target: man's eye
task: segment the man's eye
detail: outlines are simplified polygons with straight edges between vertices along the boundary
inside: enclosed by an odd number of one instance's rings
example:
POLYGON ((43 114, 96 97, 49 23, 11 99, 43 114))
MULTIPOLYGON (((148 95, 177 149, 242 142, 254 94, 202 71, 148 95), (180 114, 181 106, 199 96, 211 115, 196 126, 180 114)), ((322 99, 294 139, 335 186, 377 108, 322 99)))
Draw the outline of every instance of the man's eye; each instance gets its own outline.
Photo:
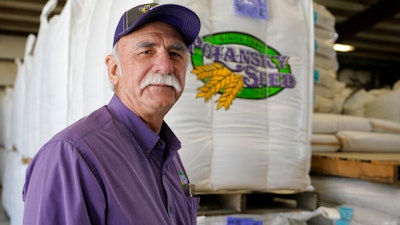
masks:
POLYGON ((151 54, 152 51, 150 50, 147 50, 140 52, 140 54, 151 54))
POLYGON ((170 56, 177 57, 182 57, 182 55, 180 53, 176 52, 170 52, 170 54, 169 52, 170 56))

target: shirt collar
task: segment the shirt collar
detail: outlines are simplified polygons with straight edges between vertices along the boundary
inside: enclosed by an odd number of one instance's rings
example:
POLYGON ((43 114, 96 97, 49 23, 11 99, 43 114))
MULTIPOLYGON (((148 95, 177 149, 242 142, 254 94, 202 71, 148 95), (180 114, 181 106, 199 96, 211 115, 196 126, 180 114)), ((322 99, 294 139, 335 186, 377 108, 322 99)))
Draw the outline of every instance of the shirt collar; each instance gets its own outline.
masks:
POLYGON ((169 127, 164 120, 160 132, 160 136, 150 129, 138 115, 137 115, 127 107, 125 106, 118 96, 114 94, 107 107, 117 119, 125 125, 130 131, 132 133, 139 144, 145 150, 150 150, 154 149, 161 138, 166 144, 168 151, 176 151, 181 148, 181 144, 176 136, 169 127))

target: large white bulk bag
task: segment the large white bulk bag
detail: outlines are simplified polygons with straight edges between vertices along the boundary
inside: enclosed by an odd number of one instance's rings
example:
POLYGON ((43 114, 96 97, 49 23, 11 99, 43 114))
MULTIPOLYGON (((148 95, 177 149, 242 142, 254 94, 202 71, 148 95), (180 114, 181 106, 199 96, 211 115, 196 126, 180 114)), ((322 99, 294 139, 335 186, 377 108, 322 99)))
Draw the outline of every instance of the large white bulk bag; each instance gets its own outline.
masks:
POLYGON ((13 87, 5 87, 7 88, 0 89, 0 146, 2 146, 6 149, 8 150, 12 149, 11 133, 11 129, 12 123, 10 119, 12 114, 13 104, 13 99, 14 91, 13 87))
POLYGON ((44 61, 36 63, 41 63, 41 76, 40 101, 40 116, 39 120, 40 126, 40 131, 38 139, 38 148, 42 145, 56 133, 63 129, 67 124, 68 94, 68 78, 70 56, 69 51, 70 47, 71 7, 68 1, 59 15, 55 15, 50 19, 45 32, 45 40, 41 50, 41 57, 44 61))
POLYGON ((72 46, 70 50, 74 60, 71 61, 70 82, 70 106, 68 114, 68 122, 72 123, 104 104, 102 83, 101 81, 106 78, 104 68, 105 70, 104 58, 106 54, 104 50, 105 46, 104 40, 106 35, 104 25, 107 21, 110 9, 111 1, 100 1, 92 0, 86 1, 70 0, 72 7, 72 25, 71 30, 72 36, 71 38, 72 46))
POLYGON ((47 59, 45 56, 46 45, 48 37, 47 32, 49 25, 49 16, 57 5, 57 0, 49 0, 42 10, 40 18, 40 25, 35 45, 33 51, 32 67, 27 76, 26 77, 26 84, 25 101, 24 128, 22 136, 22 148, 19 150, 22 155, 29 157, 34 155, 42 144, 40 136, 42 131, 42 125, 40 120, 43 109, 42 107, 45 100, 41 99, 41 94, 40 92, 43 86, 43 76, 46 71, 45 69, 47 59))
MULTIPOLYGON (((84 90, 88 88, 88 91, 92 91, 95 85, 84 87, 84 81, 91 71, 85 71, 86 64, 89 59, 86 58, 87 47, 89 42, 89 35, 91 31, 90 20, 95 8, 95 0, 82 1, 74 0, 70 0, 66 3, 69 4, 71 9, 71 44, 70 51, 71 59, 69 67, 69 88, 68 93, 69 97, 67 117, 68 124, 72 124, 85 115, 84 110, 84 90)), ((99 23, 103 17, 98 17, 99 23)), ((92 42, 98 44, 95 38, 92 42)))
POLYGON ((16 78, 14 84, 14 89, 13 106, 11 120, 12 120, 11 135, 11 139, 13 146, 18 151, 23 151, 23 145, 22 140, 24 129, 26 129, 25 124, 25 109, 26 99, 25 94, 27 86, 26 82, 32 67, 33 55, 32 57, 31 52, 35 43, 36 35, 30 34, 27 38, 24 53, 24 62, 20 59, 14 59, 17 66, 17 73, 16 78))
MULTIPOLYGON (((166 119, 168 123, 177 134, 182 143, 183 147, 179 152, 186 166, 186 170, 190 174, 191 182, 196 182, 196 190, 199 187, 206 187, 210 185, 210 179, 212 171, 213 146, 212 117, 215 105, 212 101, 204 102, 204 99, 195 97, 197 93, 197 88, 201 86, 202 82, 197 79, 198 78, 189 72, 193 69, 192 65, 188 66, 186 79, 185 90, 177 103, 168 114, 166 119)), ((211 33, 212 29, 211 24, 211 1, 199 1, 195 0, 179 1, 159 1, 160 5, 170 3, 183 5, 191 9, 197 13, 201 20, 201 25, 200 36, 204 36, 211 33)))
POLYGON ((24 204, 22 198, 22 191, 25 179, 25 174, 28 164, 23 163, 21 155, 15 151, 6 151, 2 153, 2 156, 6 161, 2 183, 2 189, 1 198, 2 196, 1 202, 4 209, 10 219, 10 225, 22 225, 23 211, 24 204))
POLYGON ((97 0, 92 14, 89 21, 89 37, 86 49, 85 57, 86 61, 84 71, 87 72, 83 81, 84 90, 83 94, 84 98, 84 115, 103 105, 107 104, 113 94, 111 85, 108 78, 105 62, 105 56, 111 53, 113 46, 113 41, 115 29, 122 14, 127 10, 139 4, 152 3, 155 1, 151 0, 121 0, 115 1, 101 0, 97 0))
POLYGON ((269 1, 264 5, 256 5, 252 2, 216 0, 212 1, 160 1, 160 3, 176 3, 185 5, 199 14, 202 24, 202 30, 192 49, 192 63, 188 69, 185 93, 168 114, 166 120, 182 141, 183 148, 180 152, 191 181, 196 184, 196 190, 238 189, 280 189, 303 190, 309 188, 310 183, 308 175, 310 160, 311 119, 312 105, 313 40, 312 2, 295 0, 269 1), (204 96, 211 96, 206 102, 204 96), (256 11, 260 14, 250 14, 256 11), (205 79, 200 76, 205 75, 205 79))
POLYGON ((72 44, 71 51, 72 59, 70 67, 70 97, 68 115, 68 123, 72 123, 103 105, 107 104, 113 93, 108 78, 105 63, 105 56, 111 52, 115 28, 123 12, 139 4, 150 3, 155 1, 138 1, 120 0, 116 1, 98 0, 83 1, 75 0, 70 0, 72 7, 72 26, 71 30, 72 36, 72 44))

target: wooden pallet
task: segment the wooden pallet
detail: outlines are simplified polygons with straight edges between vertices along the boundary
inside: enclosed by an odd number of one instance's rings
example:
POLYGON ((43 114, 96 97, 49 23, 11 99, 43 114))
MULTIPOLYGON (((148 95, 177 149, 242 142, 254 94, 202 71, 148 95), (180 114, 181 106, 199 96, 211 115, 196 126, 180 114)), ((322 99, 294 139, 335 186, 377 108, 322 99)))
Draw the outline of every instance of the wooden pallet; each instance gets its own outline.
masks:
POLYGON ((237 191, 219 191, 215 192, 197 192, 194 194, 200 198, 200 207, 198 211, 198 216, 222 215, 244 213, 263 213, 267 211, 279 211, 310 210, 308 211, 315 210, 319 205, 319 197, 318 193, 314 192, 279 193, 265 192, 237 191))
POLYGON ((313 174, 332 175, 353 178, 391 184, 400 184, 400 153, 364 153, 330 152, 328 153, 320 152, 312 154, 311 173, 313 174))

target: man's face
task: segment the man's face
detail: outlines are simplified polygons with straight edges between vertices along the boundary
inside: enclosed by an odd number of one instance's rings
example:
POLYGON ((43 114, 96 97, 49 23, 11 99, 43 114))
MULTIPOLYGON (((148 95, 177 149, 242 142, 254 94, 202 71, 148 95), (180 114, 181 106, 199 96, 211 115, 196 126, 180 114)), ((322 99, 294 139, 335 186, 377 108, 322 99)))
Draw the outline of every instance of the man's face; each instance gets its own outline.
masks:
POLYGON ((120 39, 118 43, 118 51, 122 67, 122 73, 114 79, 110 78, 115 87, 115 92, 124 103, 132 110, 141 116, 148 114, 159 113, 164 116, 181 95, 183 91, 185 83, 185 78, 189 55, 186 46, 180 33, 173 27, 165 23, 159 22, 153 22, 145 25, 120 39))

